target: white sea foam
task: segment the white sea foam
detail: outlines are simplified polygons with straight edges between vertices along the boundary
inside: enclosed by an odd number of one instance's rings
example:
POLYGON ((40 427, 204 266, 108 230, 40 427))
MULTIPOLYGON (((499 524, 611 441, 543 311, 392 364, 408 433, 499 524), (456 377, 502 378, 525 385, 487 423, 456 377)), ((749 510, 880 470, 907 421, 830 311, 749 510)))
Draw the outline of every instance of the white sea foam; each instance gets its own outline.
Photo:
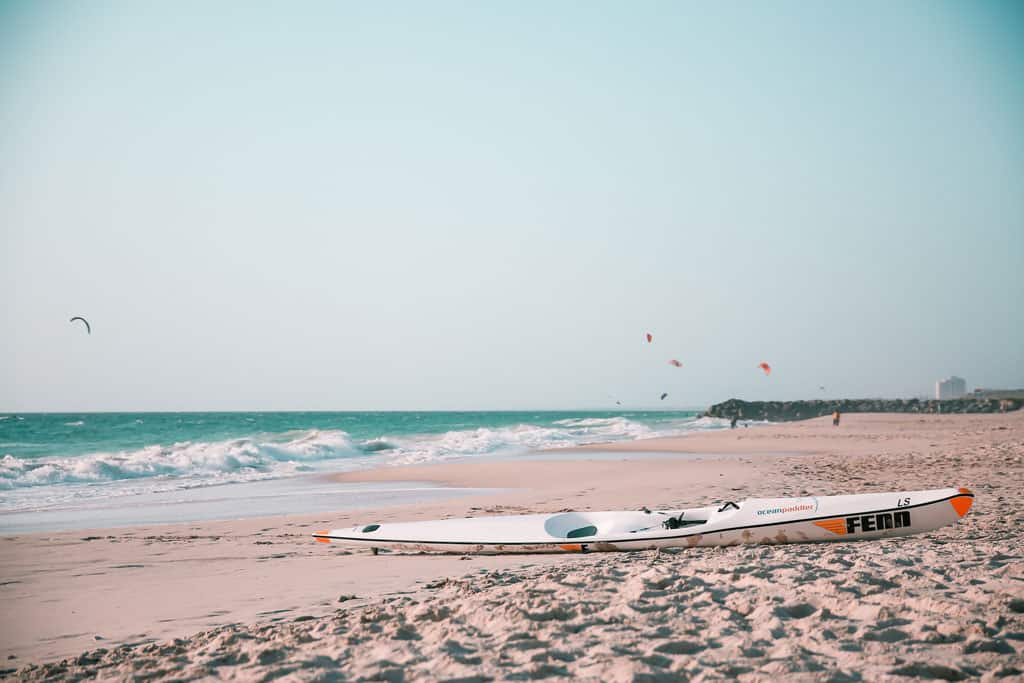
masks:
POLYGON ((355 469, 384 464, 413 464, 510 455, 538 449, 552 449, 591 443, 674 435, 728 426, 728 420, 683 418, 648 424, 618 416, 560 420, 550 425, 523 424, 452 431, 439 434, 386 435, 356 442, 343 430, 304 430, 211 442, 181 442, 170 445, 153 445, 130 451, 94 453, 72 457, 22 458, 7 454, 0 459, 0 510, 15 510, 73 503, 77 500, 142 493, 154 493, 214 485, 287 477, 304 472, 355 469))
POLYGON ((572 427, 602 427, 616 422, 625 421, 625 418, 619 417, 603 417, 601 418, 573 418, 555 421, 554 424, 562 425, 572 427))
POLYGON ((376 438, 367 440, 360 443, 359 447, 363 452, 370 453, 392 450, 396 449, 396 445, 382 438, 376 438))
POLYGON ((83 456, 62 458, 24 459, 7 454, 0 461, 0 489, 12 489, 59 484, 94 483, 128 479, 184 477, 215 483, 281 476, 308 469, 308 464, 359 454, 344 431, 309 430, 272 439, 245 438, 215 442, 182 442, 167 446, 149 446, 137 450, 112 453, 95 453, 83 456))
POLYGON ((62 423, 66 426, 82 426, 86 423, 85 422, 81 420, 69 422, 62 423))
POLYGON ((697 429, 717 428, 721 425, 707 423, 696 426, 696 420, 688 418, 670 422, 656 428, 622 417, 561 419, 551 427, 524 424, 508 427, 453 431, 438 435, 386 438, 397 446, 388 458, 391 464, 409 464, 470 458, 487 455, 503 455, 532 450, 565 448, 584 444, 678 435, 697 429))
POLYGON ((712 429, 719 429, 728 427, 730 424, 730 419, 703 416, 693 420, 691 424, 693 429, 699 430, 712 429))

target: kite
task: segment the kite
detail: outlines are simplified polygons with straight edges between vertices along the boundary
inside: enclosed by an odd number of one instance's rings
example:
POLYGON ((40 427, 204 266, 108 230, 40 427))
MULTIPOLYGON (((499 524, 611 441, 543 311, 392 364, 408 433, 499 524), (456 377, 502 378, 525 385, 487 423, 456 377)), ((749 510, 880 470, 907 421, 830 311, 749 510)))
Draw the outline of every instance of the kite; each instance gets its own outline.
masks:
POLYGON ((646 333, 646 339, 648 343, 651 343, 653 340, 653 335, 650 333, 646 333))
POLYGON ((683 367, 683 364, 679 361, 675 359, 671 359, 673 360, 668 361, 669 364, 675 367, 679 368, 683 367))
POLYGON ((765 375, 770 375, 771 371, 771 369, 770 365, 766 362, 762 362, 757 366, 760 368, 764 371, 765 375))
POLYGON ((82 317, 78 316, 70 318, 69 322, 73 322, 77 320, 82 322, 86 326, 87 333, 91 335, 91 327, 88 321, 82 317))
POLYGON ((664 400, 668 395, 668 393, 664 393, 660 395, 660 400, 664 400))

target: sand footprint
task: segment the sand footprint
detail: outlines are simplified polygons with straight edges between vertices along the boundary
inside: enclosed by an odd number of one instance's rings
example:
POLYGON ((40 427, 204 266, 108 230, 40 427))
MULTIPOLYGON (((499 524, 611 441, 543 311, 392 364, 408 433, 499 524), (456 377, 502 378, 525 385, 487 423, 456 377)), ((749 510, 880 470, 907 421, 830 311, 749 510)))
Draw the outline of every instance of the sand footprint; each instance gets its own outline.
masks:
POLYGON ((793 603, 784 605, 777 606, 774 611, 775 615, 784 620, 795 619, 803 619, 810 616, 819 610, 817 607, 808 603, 793 603))

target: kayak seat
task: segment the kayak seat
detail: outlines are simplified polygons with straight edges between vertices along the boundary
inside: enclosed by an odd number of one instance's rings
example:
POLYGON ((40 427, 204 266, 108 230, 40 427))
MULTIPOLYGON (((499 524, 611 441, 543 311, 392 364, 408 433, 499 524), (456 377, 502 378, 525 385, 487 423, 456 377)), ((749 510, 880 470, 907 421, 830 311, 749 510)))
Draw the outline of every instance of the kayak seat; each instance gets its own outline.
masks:
POLYGON ((598 512, 566 512, 550 516, 544 522, 544 532, 554 539, 582 539, 605 538, 621 534, 635 533, 639 530, 646 530, 660 525, 664 518, 665 513, 654 514, 637 511, 600 511, 598 512))
POLYGON ((573 512, 568 512, 561 514, 555 515, 547 519, 544 524, 545 532, 555 538, 578 538, 597 535, 597 522, 584 514, 573 512))
POLYGON ((567 538, 579 538, 593 536, 597 534, 597 526, 590 525, 571 530, 566 535, 567 538))

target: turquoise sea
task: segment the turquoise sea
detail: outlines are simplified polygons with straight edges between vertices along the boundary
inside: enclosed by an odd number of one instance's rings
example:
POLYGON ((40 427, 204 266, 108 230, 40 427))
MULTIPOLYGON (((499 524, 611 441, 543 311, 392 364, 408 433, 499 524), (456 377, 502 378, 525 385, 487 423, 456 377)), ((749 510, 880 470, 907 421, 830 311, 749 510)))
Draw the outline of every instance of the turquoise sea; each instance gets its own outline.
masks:
MULTIPOLYGON (((514 411, 494 412, 253 412, 0 414, 0 529, 45 528, 47 523, 24 524, 26 519, 90 517, 88 511, 118 509, 118 522, 132 522, 126 509, 135 509, 137 521, 187 518, 214 514, 195 507, 196 500, 246 500, 296 488, 296 479, 316 474, 380 466, 501 457, 518 457, 534 451, 591 443, 683 434, 691 431, 721 427, 721 421, 697 417, 697 412, 574 412, 514 411), (154 517, 152 508, 191 504, 154 517)), ((285 497, 268 514, 309 511, 310 503, 285 497)), ((353 503, 340 494, 333 502, 338 509, 353 503)), ((359 504, 374 505, 372 494, 359 504)), ((327 499, 319 507, 331 509, 327 499)))

